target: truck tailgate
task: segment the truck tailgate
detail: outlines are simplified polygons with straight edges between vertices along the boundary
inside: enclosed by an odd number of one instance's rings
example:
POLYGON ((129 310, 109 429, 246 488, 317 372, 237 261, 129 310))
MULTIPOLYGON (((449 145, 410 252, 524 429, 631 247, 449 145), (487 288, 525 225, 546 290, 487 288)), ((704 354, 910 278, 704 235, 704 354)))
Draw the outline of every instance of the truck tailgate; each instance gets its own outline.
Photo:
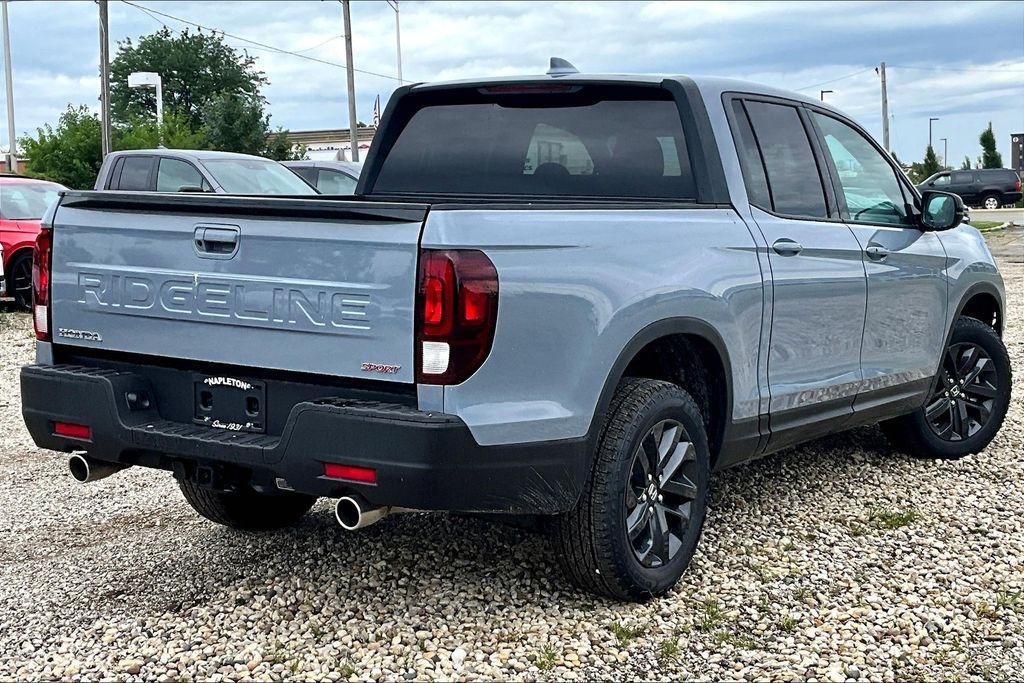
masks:
POLYGON ((428 206, 340 200, 73 192, 63 196, 54 218, 52 277, 53 343, 114 351, 235 365, 410 383, 414 381, 414 307, 419 237, 428 206))

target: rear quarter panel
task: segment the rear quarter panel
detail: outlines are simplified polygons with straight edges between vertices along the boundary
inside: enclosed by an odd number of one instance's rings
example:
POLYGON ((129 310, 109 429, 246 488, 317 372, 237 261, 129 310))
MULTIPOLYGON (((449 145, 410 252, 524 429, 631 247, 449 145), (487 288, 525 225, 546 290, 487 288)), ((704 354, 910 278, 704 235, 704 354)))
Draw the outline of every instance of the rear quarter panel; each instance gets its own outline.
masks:
POLYGON ((496 333, 491 353, 481 368, 462 384, 445 387, 439 408, 462 417, 482 445, 582 437, 588 432, 609 372, 629 341, 648 325, 667 318, 690 317, 709 323, 727 344, 732 364, 733 420, 756 417, 758 410, 758 352, 762 323, 762 280, 754 243, 746 226, 732 209, 595 209, 433 210, 428 217, 422 240, 423 247, 482 249, 497 266, 500 292, 496 333))

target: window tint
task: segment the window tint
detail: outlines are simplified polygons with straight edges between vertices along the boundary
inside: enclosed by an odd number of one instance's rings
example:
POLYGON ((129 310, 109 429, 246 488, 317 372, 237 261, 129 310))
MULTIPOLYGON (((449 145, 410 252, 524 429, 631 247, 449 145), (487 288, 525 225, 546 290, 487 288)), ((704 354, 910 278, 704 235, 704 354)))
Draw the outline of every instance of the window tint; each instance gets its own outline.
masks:
POLYGON ((356 180, 345 174, 336 170, 324 169, 319 169, 319 177, 316 186, 320 192, 326 194, 349 195, 354 193, 356 185, 356 180))
POLYGON ((50 205, 56 201, 60 190, 65 189, 61 185, 45 182, 6 182, 0 185, 0 218, 9 220, 26 219, 38 220, 42 217, 50 205))
POLYGON ((948 174, 944 174, 935 178, 931 183, 935 186, 945 186, 951 184, 951 176, 948 174))
POLYGON ((974 181, 974 175, 968 172, 954 172, 952 175, 952 183, 959 185, 972 184, 974 181))
POLYGON ((302 195, 317 194, 316 190, 278 162, 259 158, 236 158, 224 159, 204 159, 204 166, 228 194, 283 195, 302 195))
POLYGON ((294 167, 288 166, 289 169, 308 183, 313 186, 316 186, 318 174, 317 168, 313 167, 294 167))
POLYGON ((734 138, 750 203, 765 209, 771 210, 772 206, 763 163, 746 113, 743 104, 740 100, 733 100, 733 106, 734 122, 736 127, 734 138))
POLYGON ((909 224, 909 211, 896 173, 883 154, 870 141, 854 128, 834 118, 815 112, 813 116, 825 139, 828 151, 838 172, 840 185, 845 199, 850 220, 856 222, 894 224, 909 224))
POLYGON ((820 177, 810 144, 796 108, 790 106, 748 101, 746 106, 766 170, 774 210, 780 214, 823 218, 828 216, 820 177))
POLYGON ((117 189, 133 191, 146 191, 154 189, 150 183, 150 175, 155 159, 149 156, 128 156, 124 158, 117 189))
POLYGON ((634 89, 582 87, 570 94, 521 95, 465 93, 447 96, 446 102, 424 105, 414 112, 388 153, 372 190, 376 193, 547 195, 602 197, 697 198, 678 106, 664 92, 634 89), (448 103, 459 97, 463 103, 448 103))
POLYGON ((156 188, 158 192, 178 192, 182 186, 205 188, 207 185, 199 171, 189 162, 171 158, 162 158, 159 163, 156 188))

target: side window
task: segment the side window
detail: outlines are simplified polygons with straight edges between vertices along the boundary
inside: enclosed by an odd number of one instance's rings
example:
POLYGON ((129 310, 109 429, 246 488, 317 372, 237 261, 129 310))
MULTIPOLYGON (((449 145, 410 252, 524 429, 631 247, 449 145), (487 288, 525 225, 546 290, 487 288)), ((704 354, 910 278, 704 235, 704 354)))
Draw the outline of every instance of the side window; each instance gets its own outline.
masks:
POLYGON ((155 159, 149 156, 128 156, 124 159, 117 188, 121 190, 138 191, 149 191, 153 189, 150 178, 155 159))
POLYGON ((763 163, 743 103, 739 100, 732 100, 735 127, 734 138, 747 192, 748 198, 751 204, 769 210, 773 210, 763 163))
POLYGON ((354 193, 356 185, 356 180, 341 172, 327 169, 320 169, 319 176, 316 186, 319 191, 324 194, 346 195, 350 195, 354 193))
POLYGON ((316 167, 289 167, 289 169, 312 186, 316 187, 318 172, 316 167))
POLYGON ((745 104, 764 164, 774 211, 781 214, 802 217, 827 218, 827 210, 820 176, 808 137, 795 107, 748 100, 745 104))
POLYGON ((951 182, 951 176, 948 174, 942 174, 935 178, 932 184, 937 187, 944 186, 948 186, 951 182))
POLYGON ((951 182, 955 185, 965 185, 972 184, 974 180, 973 174, 966 172, 953 172, 951 182))
POLYGON ((104 189, 117 189, 119 185, 119 181, 124 161, 123 157, 117 159, 107 179, 106 184, 104 189))
POLYGON ((207 184, 198 170, 190 163, 178 159, 164 158, 159 161, 156 188, 157 192, 178 192, 182 186, 205 188, 207 184))
POLYGON ((867 138, 854 128, 832 117, 815 112, 813 116, 824 137, 827 149, 838 172, 839 181, 851 221, 864 223, 907 224, 909 212, 899 181, 894 170, 885 157, 867 138))

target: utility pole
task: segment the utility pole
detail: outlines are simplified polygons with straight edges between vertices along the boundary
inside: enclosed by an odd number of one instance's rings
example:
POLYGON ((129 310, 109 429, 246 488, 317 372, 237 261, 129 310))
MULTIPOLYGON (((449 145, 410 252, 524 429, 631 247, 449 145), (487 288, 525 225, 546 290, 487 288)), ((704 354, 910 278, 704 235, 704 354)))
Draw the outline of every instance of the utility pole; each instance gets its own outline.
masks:
POLYGON ((933 139, 932 134, 932 125, 934 121, 940 120, 939 117, 929 117, 929 139, 928 146, 932 148, 932 143, 933 139))
POLYGON ((943 167, 949 167, 948 160, 948 138, 939 138, 944 144, 944 148, 943 161, 942 163, 943 167))
POLYGON ((102 156, 104 157, 112 151, 111 131, 110 96, 109 69, 108 0, 98 0, 99 10, 99 26, 101 74, 101 142, 102 156))
POLYGON ((820 90, 820 99, 823 103, 825 101, 825 97, 823 97, 827 94, 831 94, 835 91, 831 90, 820 90))
POLYGON ((16 143, 15 136, 12 63, 10 44, 8 13, 8 0, 2 0, 3 41, 5 72, 6 96, 9 149, 7 157, 8 170, 12 173, 17 171, 16 143))
POLYGON ((399 13, 398 0, 394 0, 394 4, 393 6, 395 13, 396 35, 397 74, 400 86, 403 82, 402 67, 402 60, 400 36, 399 13))
POLYGON ((883 146, 887 153, 891 153, 890 143, 889 128, 888 102, 887 93, 886 66, 885 62, 881 61, 879 70, 881 85, 882 121, 882 126, 883 146))
POLYGON ((351 149, 351 161, 359 162, 359 153, 357 135, 357 120, 355 94, 354 67, 353 59, 350 4, 350 0, 342 0, 345 37, 346 63, 349 119, 350 123, 351 149))

